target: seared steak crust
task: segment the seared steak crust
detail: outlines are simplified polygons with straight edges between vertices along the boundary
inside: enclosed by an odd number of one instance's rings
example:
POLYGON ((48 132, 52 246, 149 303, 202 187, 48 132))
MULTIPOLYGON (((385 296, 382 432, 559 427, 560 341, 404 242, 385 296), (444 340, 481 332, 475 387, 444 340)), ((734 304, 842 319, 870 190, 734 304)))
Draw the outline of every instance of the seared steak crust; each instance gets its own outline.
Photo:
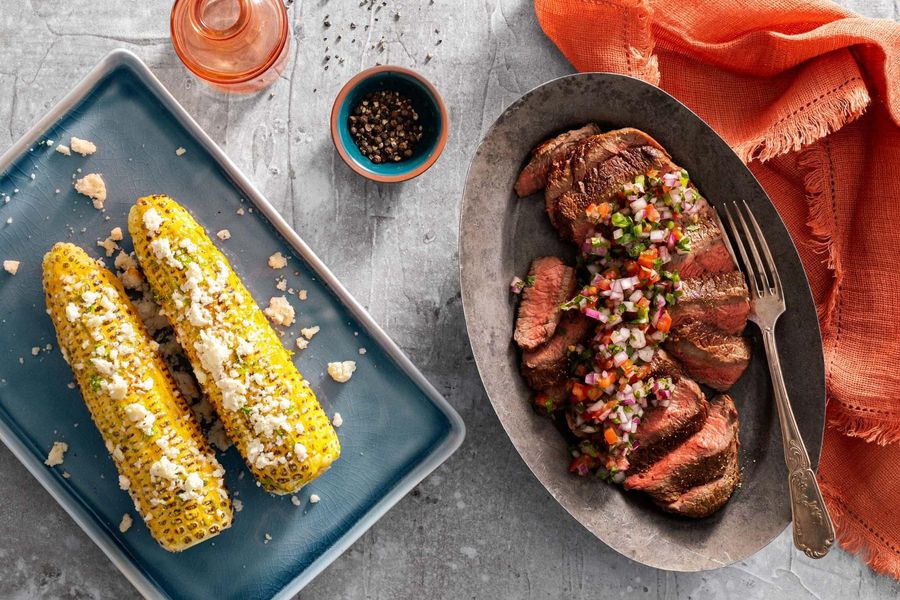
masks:
POLYGON ((657 503, 663 510, 692 518, 703 518, 711 515, 723 507, 740 484, 741 478, 738 462, 739 443, 734 446, 722 476, 707 483, 691 488, 669 503, 657 503))
POLYGON ((520 173, 515 184, 515 191, 520 198, 533 194, 544 188, 547 183, 547 176, 555 159, 564 159, 577 143, 587 137, 600 133, 600 129, 596 124, 590 123, 583 127, 565 132, 542 143, 532 150, 530 160, 520 173))
POLYGON ((668 271, 677 271, 682 279, 686 279, 700 277, 706 274, 727 273, 736 270, 736 266, 725 244, 722 231, 715 220, 707 217, 687 229, 687 233, 691 243, 691 252, 684 254, 675 254, 665 267, 668 271))
POLYGON ((749 363, 751 355, 751 347, 749 341, 743 337, 726 333, 702 323, 691 322, 682 326, 672 332, 664 345, 666 350, 680 362, 691 376, 698 381, 720 391, 728 390, 741 376, 749 363))
POLYGON ((580 343, 586 339, 591 332, 594 322, 576 311, 567 311, 557 328, 556 332, 547 343, 533 350, 523 351, 521 371, 527 383, 532 389, 541 390, 562 383, 566 378, 568 371, 567 359, 569 346, 580 343))
POLYGON ((683 280, 681 297, 670 311, 672 319, 672 327, 676 328, 688 322, 703 322, 711 324, 728 333, 737 334, 744 330, 749 310, 748 291, 744 277, 740 272, 734 271, 726 273, 709 274, 683 280))

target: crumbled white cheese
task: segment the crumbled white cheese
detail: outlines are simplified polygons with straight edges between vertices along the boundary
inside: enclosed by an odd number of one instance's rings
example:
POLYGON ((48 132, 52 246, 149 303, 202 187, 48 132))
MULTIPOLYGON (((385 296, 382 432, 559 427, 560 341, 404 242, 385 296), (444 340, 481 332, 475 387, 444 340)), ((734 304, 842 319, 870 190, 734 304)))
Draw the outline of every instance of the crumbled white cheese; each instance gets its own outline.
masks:
POLYGON ((127 513, 125 513, 122 518, 121 523, 120 521, 119 528, 120 532, 124 533, 128 531, 133 524, 133 520, 131 516, 127 513))
POLYGON ((61 144, 60 144, 56 146, 55 150, 59 153, 67 156, 71 155, 71 150, 68 146, 61 144))
POLYGON ((32 346, 31 351, 32 356, 37 356, 40 352, 40 347, 33 347, 32 346))
POLYGON ((332 421, 332 425, 336 428, 340 428, 343 423, 343 421, 342 417, 339 412, 336 412, 333 417, 332 421))
POLYGON ((107 195, 106 185, 100 174, 95 173, 91 173, 81 178, 77 179, 74 185, 77 192, 92 199, 94 207, 99 210, 103 208, 107 195))
POLYGON ((121 227, 116 227, 111 230, 109 237, 114 241, 121 241, 123 238, 123 233, 121 227))
POLYGON ((175 151, 176 156, 180 156, 179 157, 185 154, 186 153, 186 149, 182 147, 178 147, 175 151))
POLYGON ((302 289, 297 292, 297 294, 299 299, 305 301, 307 298, 307 290, 303 289, 302 289))
POLYGON ((14 260, 3 260, 3 266, 4 270, 14 276, 17 272, 20 265, 20 261, 14 260))
POLYGON ((311 340, 320 330, 320 326, 315 326, 307 328, 302 328, 300 332, 302 336, 308 340, 311 340))
POLYGON ((154 208, 150 208, 144 212, 142 219, 143 224, 149 233, 154 234, 158 233, 161 225, 163 223, 163 219, 154 208))
POLYGON ((87 156, 96 152, 97 148, 95 144, 88 140, 81 139, 73 136, 70 141, 71 150, 80 154, 83 156, 87 156))
MULTIPOLYGON (((108 385, 108 393, 113 400, 120 400, 124 399, 127 393, 128 387, 127 382, 118 373, 114 373, 108 385)), ((152 419, 151 421, 151 428, 152 426, 152 419)), ((147 435, 151 435, 148 432, 147 435)))
POLYGON ((87 290, 81 296, 85 306, 91 307, 100 297, 100 294, 91 290, 87 290))
POLYGON ((150 248, 156 258, 161 261, 165 261, 168 265, 178 269, 182 269, 184 265, 176 258, 172 249, 168 238, 163 237, 161 238, 156 238, 150 242, 150 248))
POLYGON ((287 289, 287 281, 285 278, 281 277, 276 280, 276 282, 275 287, 280 291, 286 291, 287 289))
POLYGON ((309 342, 305 339, 301 337, 299 337, 296 341, 296 345, 299 350, 303 350, 307 348, 309 344, 309 342))
POLYGON ((279 252, 276 252, 268 258, 268 266, 273 269, 281 269, 287 266, 287 262, 286 258, 279 252))
POLYGON ((106 257, 111 257, 119 247, 117 243, 111 237, 108 237, 104 240, 97 240, 97 246, 102 247, 105 251, 106 257))
POLYGON ((235 511, 237 512, 241 512, 243 508, 243 503, 242 501, 238 499, 234 499, 233 502, 233 506, 235 511))
POLYGON ((264 537, 265 539, 264 543, 267 544, 272 538, 272 537, 269 533, 265 533, 264 537))
POLYGON ((68 449, 68 443, 56 441, 53 445, 45 461, 44 462, 46 466, 53 467, 64 463, 64 456, 68 449))
POLYGON ((298 442, 294 444, 293 450, 295 455, 299 461, 305 461, 309 455, 307 449, 302 443, 298 442))
POLYGON ((342 362, 332 362, 328 363, 327 370, 328 373, 334 381, 341 383, 347 382, 351 377, 353 373, 356 369, 356 365, 355 361, 344 361, 342 362))
POLYGON ((222 229, 216 233, 217 237, 221 240, 225 241, 231 238, 231 234, 229 230, 227 229, 222 229))
POLYGON ((365 355, 367 352, 366 348, 362 347, 361 346, 358 350, 358 353, 361 355, 365 355))
POLYGON ((129 478, 123 475, 119 475, 118 482, 119 480, 119 488, 125 491, 129 490, 131 482, 129 478))
POLYGON ((320 497, 316 494, 312 494, 309 500, 311 504, 315 504, 319 502, 320 501, 320 497))
POLYGON ((194 472, 189 474, 186 478, 183 486, 186 493, 189 494, 197 494, 197 492, 203 488, 204 482, 200 475, 194 472))
POLYGON ((263 312, 273 323, 284 326, 289 326, 294 322, 295 316, 295 311, 284 296, 270 298, 269 305, 263 312))
POLYGON ((177 465, 169 460, 166 456, 162 456, 160 459, 152 464, 149 470, 151 477, 173 481, 177 480, 179 473, 183 471, 183 467, 177 465))
POLYGON ((236 212, 237 215, 242 216, 246 213, 245 212, 243 208, 238 208, 236 212))
POLYGON ((145 408, 141 403, 133 403, 125 406, 125 413, 129 420, 136 424, 141 431, 147 435, 151 435, 156 416, 145 408))
POLYGON ((300 506, 301 502, 299 498, 295 495, 292 495, 290 499, 291 503, 295 506, 300 506))

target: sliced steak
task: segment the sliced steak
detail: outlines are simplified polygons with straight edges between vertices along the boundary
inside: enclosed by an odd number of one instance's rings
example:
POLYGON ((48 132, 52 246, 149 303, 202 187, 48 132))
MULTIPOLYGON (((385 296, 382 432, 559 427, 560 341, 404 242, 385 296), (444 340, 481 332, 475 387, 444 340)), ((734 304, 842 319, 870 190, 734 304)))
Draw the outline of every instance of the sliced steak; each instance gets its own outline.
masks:
POLYGON ((729 389, 740 377, 749 363, 751 355, 751 345, 746 338, 721 331, 705 323, 692 322, 683 325, 671 333, 664 345, 665 349, 681 363, 688 374, 699 382, 721 391, 729 389))
POLYGON ((725 273, 707 274, 696 278, 684 279, 682 285, 682 295, 670 312, 674 328, 689 322, 705 322, 729 333, 739 334, 745 327, 749 310, 748 291, 743 275, 738 270, 725 273))
POLYGON ((642 491, 650 495, 655 501, 664 503, 673 502, 683 493, 691 488, 721 477, 725 472, 737 434, 737 413, 733 401, 726 395, 719 395, 710 402, 708 417, 700 430, 643 472, 629 476, 624 482, 625 489, 642 491))
POLYGON ((692 518, 701 518, 709 516, 722 508, 740 484, 740 471, 737 458, 738 454, 739 442, 731 447, 729 458, 722 476, 710 482, 694 487, 683 493, 670 503, 657 503, 663 510, 692 518))
MULTIPOLYGON (((578 144, 567 159, 555 161, 548 178, 545 200, 548 216, 564 238, 580 243, 592 228, 584 213, 589 204, 612 200, 623 185, 652 170, 662 173, 680 169, 658 142, 644 132, 631 128, 626 128, 587 138, 578 144)), ((705 200, 701 200, 703 213, 707 210, 705 200)))
POLYGON ((567 311, 561 320, 553 337, 545 344, 533 350, 523 351, 522 364, 522 373, 527 383, 532 389, 539 390, 545 389, 563 382, 567 376, 569 347, 585 340, 592 332, 593 326, 596 322, 584 316, 579 311, 567 311))
POLYGON ((530 160, 520 173, 515 184, 515 191, 520 198, 533 194, 546 187, 548 174, 555 159, 563 159, 578 142, 590 136, 600 133, 600 129, 596 124, 590 123, 583 127, 565 132, 542 143, 532 150, 530 160))
POLYGON ((564 264, 560 258, 550 256, 538 258, 532 262, 529 272, 529 278, 533 278, 533 284, 524 288, 515 327, 514 339, 521 348, 531 350, 545 343, 553 336, 561 316, 560 305, 574 296, 576 284, 574 269, 564 264))
POLYGON ((695 382, 687 378, 679 378, 677 382, 668 406, 651 406, 647 408, 633 439, 638 442, 638 447, 629 455, 630 468, 629 472, 633 473, 641 471, 669 452, 687 438, 700 430, 706 420, 709 406, 701 390, 695 382))
POLYGON ((682 279, 696 278, 706 274, 724 273, 736 270, 736 266, 728 250, 721 230, 715 220, 707 216, 686 230, 691 243, 691 252, 684 254, 675 254, 665 267, 668 271, 677 271, 682 279))
POLYGON ((667 353, 661 348, 657 348, 650 366, 651 369, 649 375, 653 377, 669 377, 676 379, 683 377, 684 373, 682 367, 667 353))

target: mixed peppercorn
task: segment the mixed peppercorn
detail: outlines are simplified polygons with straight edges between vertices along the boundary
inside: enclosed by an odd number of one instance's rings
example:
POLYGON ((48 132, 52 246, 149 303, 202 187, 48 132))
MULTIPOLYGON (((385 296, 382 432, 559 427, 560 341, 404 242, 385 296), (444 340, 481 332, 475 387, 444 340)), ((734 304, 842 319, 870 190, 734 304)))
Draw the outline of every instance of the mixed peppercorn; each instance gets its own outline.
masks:
POLYGON ((419 121, 419 116, 413 107, 411 100, 399 92, 390 90, 378 90, 365 95, 354 108, 349 119, 349 129, 355 143, 364 156, 376 164, 398 162, 412 157, 415 149, 423 134, 423 128, 419 121))
POLYGON ((638 446, 635 436, 646 408, 651 405, 667 406, 673 390, 672 378, 652 376, 652 363, 658 347, 667 337, 672 321, 669 310, 679 299, 681 284, 678 273, 664 270, 672 255, 690 252, 690 240, 685 231, 694 223, 701 198, 684 170, 659 175, 656 171, 639 176, 624 186, 612 201, 589 205, 586 212, 594 228, 582 245, 578 265, 583 286, 575 297, 561 306, 565 310, 577 310, 596 322, 595 335, 588 344, 569 348, 570 377, 564 392, 545 392, 537 395, 535 402, 538 408, 550 414, 564 409, 569 426, 582 441, 572 450, 571 471, 580 475, 593 473, 620 483, 629 465, 628 456, 638 446))

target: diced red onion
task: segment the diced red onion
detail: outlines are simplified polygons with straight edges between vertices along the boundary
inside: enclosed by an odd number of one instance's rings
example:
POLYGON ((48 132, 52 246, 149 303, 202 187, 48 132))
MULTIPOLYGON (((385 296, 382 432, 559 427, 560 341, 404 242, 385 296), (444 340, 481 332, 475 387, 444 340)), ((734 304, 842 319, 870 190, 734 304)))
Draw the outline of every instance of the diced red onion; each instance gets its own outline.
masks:
POLYGON ((584 315, 590 318, 597 320, 601 320, 601 316, 600 312, 595 309, 591 308, 586 308, 583 312, 584 315))
POLYGON ((620 351, 614 355, 613 359, 615 366, 619 366, 624 363, 628 358, 628 354, 624 351, 620 351))
POLYGON ((520 294, 524 286, 524 282, 519 276, 515 276, 510 283, 510 289, 512 293, 516 294, 520 294))

